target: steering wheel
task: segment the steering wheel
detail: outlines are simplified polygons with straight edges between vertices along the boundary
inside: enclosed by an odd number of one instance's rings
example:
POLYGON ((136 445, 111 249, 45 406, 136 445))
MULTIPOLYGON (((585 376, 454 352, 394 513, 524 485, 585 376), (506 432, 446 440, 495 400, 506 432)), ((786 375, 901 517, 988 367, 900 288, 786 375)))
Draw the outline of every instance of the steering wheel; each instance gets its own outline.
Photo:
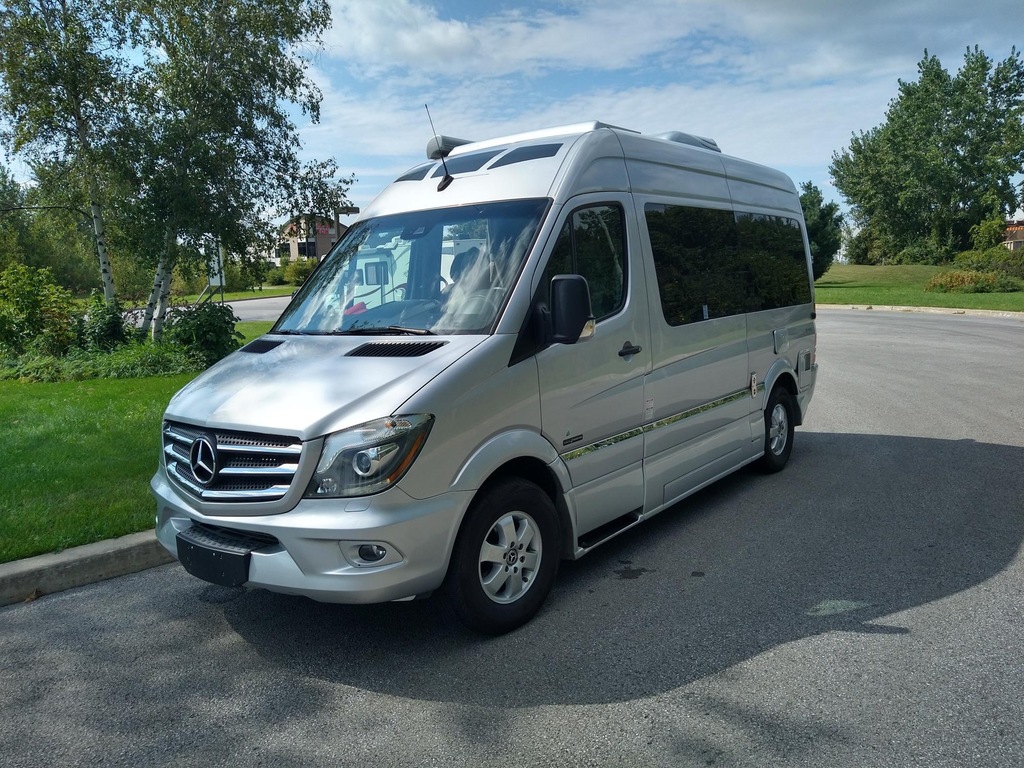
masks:
POLYGON ((465 302, 460 308, 460 313, 475 315, 487 315, 493 318, 497 314, 503 294, 502 289, 498 288, 491 288, 489 289, 475 291, 468 296, 465 302))

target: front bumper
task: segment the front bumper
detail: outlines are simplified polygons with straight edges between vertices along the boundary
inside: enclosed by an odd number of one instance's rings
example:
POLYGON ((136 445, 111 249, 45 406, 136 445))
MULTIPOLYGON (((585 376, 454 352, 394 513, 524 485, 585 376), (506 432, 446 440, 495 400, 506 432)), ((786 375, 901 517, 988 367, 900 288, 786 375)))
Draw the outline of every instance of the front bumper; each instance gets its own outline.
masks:
POLYGON ((422 500, 413 499, 396 487, 370 497, 331 500, 303 499, 290 512, 261 516, 204 515, 191 508, 188 497, 171 484, 160 469, 150 483, 157 502, 156 535, 163 546, 179 560, 179 533, 191 540, 190 530, 248 541, 245 585, 337 603, 373 603, 412 598, 438 588, 444 579, 458 527, 472 496, 471 492, 453 492, 422 500), (360 545, 380 545, 388 552, 379 562, 369 563, 359 556, 360 545))

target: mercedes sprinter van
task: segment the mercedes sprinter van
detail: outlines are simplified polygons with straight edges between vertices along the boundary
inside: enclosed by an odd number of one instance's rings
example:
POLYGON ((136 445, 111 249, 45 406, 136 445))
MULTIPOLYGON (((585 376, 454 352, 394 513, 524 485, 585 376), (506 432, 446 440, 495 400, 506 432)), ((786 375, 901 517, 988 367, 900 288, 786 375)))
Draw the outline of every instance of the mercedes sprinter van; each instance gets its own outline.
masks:
POLYGON ((798 193, 785 174, 723 154, 713 141, 677 132, 653 136, 594 122, 476 142, 433 137, 427 159, 383 189, 309 278, 269 332, 213 366, 173 396, 163 419, 161 464, 152 481, 158 538, 191 574, 217 584, 258 587, 342 604, 406 600, 441 592, 464 622, 483 633, 504 633, 533 617, 551 589, 561 559, 575 559, 752 461, 773 472, 785 467, 815 387, 815 314, 808 242, 798 193))

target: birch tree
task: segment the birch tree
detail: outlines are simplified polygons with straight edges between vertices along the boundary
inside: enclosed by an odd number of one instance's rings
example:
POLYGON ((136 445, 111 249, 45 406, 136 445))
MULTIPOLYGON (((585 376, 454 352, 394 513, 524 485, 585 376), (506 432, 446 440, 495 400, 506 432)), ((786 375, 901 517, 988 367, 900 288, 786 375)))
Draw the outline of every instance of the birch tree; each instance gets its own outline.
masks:
POLYGON ((74 166, 82 178, 104 297, 111 304, 116 297, 106 238, 104 180, 114 167, 112 145, 129 113, 124 108, 133 102, 127 90, 132 81, 131 68, 123 54, 125 29, 103 0, 7 0, 0 8, 0 115, 7 127, 0 135, 9 149, 40 166, 59 164, 74 166))
POLYGON ((180 259, 202 260, 204 243, 214 240, 237 260, 263 259, 272 245, 274 215, 311 211, 325 216, 348 204, 344 194, 350 180, 337 179, 334 160, 299 162, 300 141, 290 113, 296 108, 315 122, 319 119, 320 92, 309 76, 303 51, 314 51, 330 19, 327 0, 126 0, 138 49, 146 51, 146 83, 151 101, 138 136, 143 144, 136 169, 141 193, 137 202, 137 218, 160 244, 150 296, 143 323, 158 339, 167 307, 171 273, 180 259))

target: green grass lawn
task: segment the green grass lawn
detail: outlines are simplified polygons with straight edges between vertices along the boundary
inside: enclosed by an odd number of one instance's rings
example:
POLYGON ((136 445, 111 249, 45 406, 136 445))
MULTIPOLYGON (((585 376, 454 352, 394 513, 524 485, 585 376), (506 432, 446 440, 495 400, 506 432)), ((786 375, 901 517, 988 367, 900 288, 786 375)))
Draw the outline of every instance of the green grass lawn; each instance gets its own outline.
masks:
POLYGON ((244 339, 241 343, 246 343, 268 332, 274 323, 267 321, 247 321, 236 323, 236 330, 242 334, 244 339))
POLYGON ((147 484, 159 461, 161 415, 173 393, 193 377, 189 375, 128 380, 97 380, 50 384, 38 383, 0 382, 0 521, 0 563, 143 530, 153 527, 155 507, 147 484))
MULTIPOLYGON (((148 483, 159 462, 161 416, 171 396, 196 374, 122 380, 107 379, 60 383, 0 382, 0 563, 153 528, 155 506, 148 483)), ((271 322, 245 322, 236 326, 248 342, 269 330, 271 322)))
POLYGON ((927 292, 923 288, 933 276, 946 268, 922 265, 871 266, 835 264, 815 283, 816 303, 855 306, 905 306, 1024 311, 1024 292, 1009 293, 966 294, 927 292))

